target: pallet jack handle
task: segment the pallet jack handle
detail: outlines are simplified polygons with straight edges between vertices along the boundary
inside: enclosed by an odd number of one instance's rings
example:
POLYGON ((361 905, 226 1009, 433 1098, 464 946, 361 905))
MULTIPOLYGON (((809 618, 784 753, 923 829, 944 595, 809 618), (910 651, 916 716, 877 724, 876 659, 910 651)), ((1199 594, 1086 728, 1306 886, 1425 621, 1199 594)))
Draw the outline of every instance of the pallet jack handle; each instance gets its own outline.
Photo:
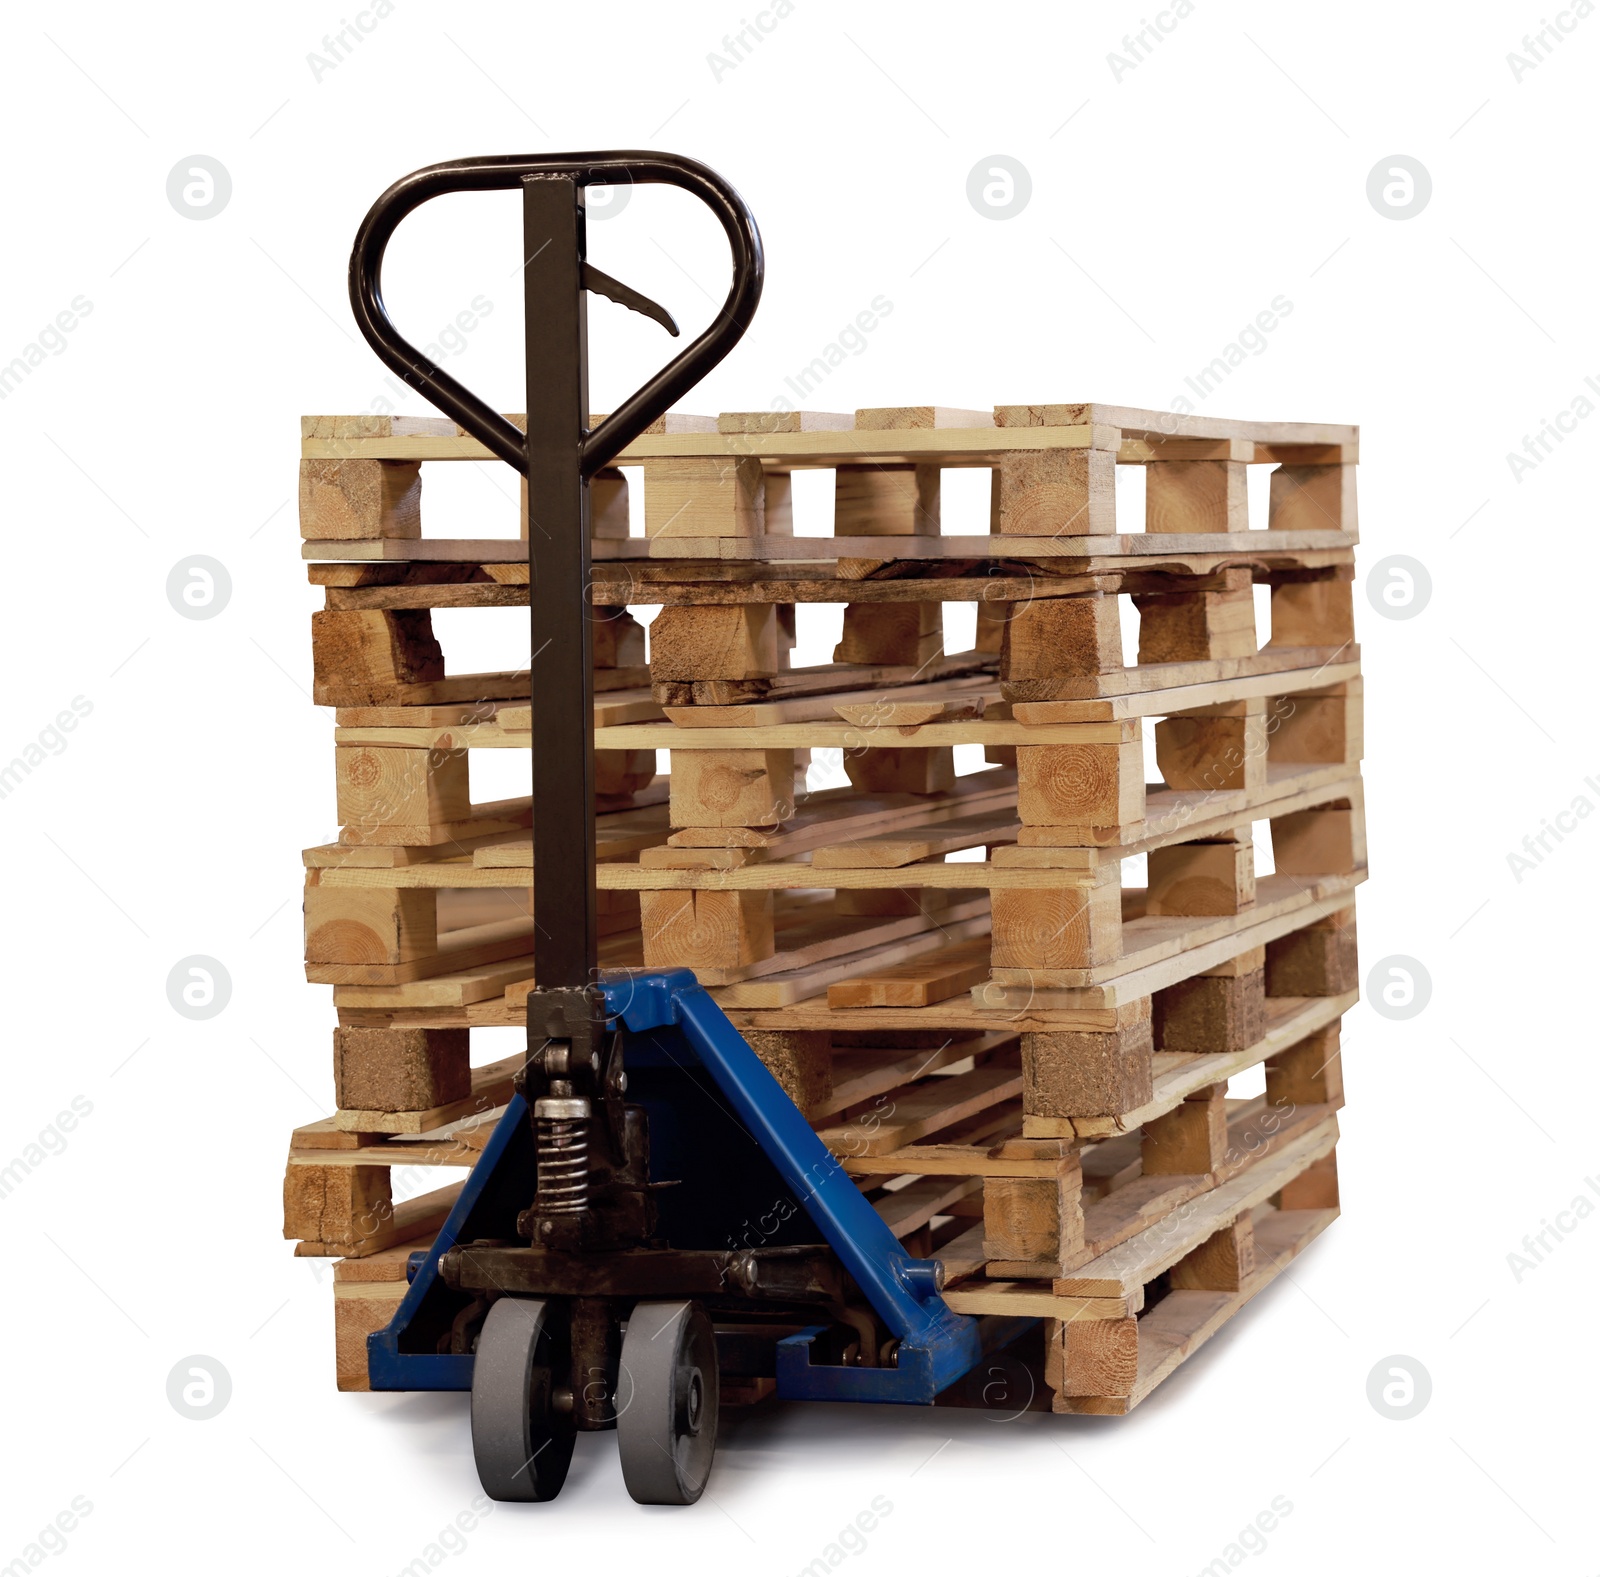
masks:
POLYGON ((530 608, 530 692, 536 737, 532 805, 536 991, 529 1004, 530 1054, 553 1038, 592 1043, 601 1032, 597 980, 589 480, 729 353, 746 330, 760 298, 764 270, 760 237, 748 206, 728 183, 704 165, 677 155, 639 151, 470 158, 427 167, 399 180, 375 202, 358 232, 349 266, 350 299, 357 323, 379 358, 527 480, 530 608), (383 253, 400 222, 425 201, 447 193, 519 188, 523 194, 527 404, 525 433, 408 343, 391 322, 382 298, 383 253), (671 184, 699 198, 717 216, 731 246, 733 279, 721 310, 705 331, 590 432, 586 293, 596 291, 678 332, 666 310, 596 269, 586 261, 585 189, 591 185, 671 184))
MULTIPOLYGON (((718 217, 732 250, 733 278, 724 304, 709 328, 581 440, 582 471, 589 478, 718 364, 742 337, 756 310, 763 286, 764 263, 760 236, 748 206, 730 184, 706 166, 676 154, 630 151, 568 154, 534 158, 515 156, 469 158, 428 166, 397 181, 372 206, 357 235, 350 263, 349 284, 352 309, 363 334, 383 362, 514 468, 526 475, 532 439, 409 344, 393 326, 382 298, 381 277, 385 249, 401 221, 424 202, 451 192, 524 188, 537 181, 565 182, 578 189, 594 185, 669 184, 695 195, 718 217)), ((529 314, 530 350, 547 302, 538 300, 529 314)), ((530 356, 530 376, 538 358, 530 356)))

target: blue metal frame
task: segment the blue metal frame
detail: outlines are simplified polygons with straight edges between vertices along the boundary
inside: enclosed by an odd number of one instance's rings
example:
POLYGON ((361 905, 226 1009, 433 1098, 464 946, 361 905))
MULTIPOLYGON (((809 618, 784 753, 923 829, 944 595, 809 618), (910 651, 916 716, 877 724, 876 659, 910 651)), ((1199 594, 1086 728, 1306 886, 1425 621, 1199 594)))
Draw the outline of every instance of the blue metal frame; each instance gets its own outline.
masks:
MULTIPOLYGON (((779 1343, 778 1394, 795 1399, 927 1403, 990 1353, 1025 1332, 1032 1319, 975 1319, 953 1313, 939 1293, 937 1262, 910 1256, 720 1008, 687 969, 648 971, 607 971, 601 978, 608 1016, 635 1032, 674 1027, 712 1077, 899 1344, 896 1368, 857 1368, 811 1363, 811 1345, 821 1326, 803 1331, 779 1343)), ((463 1239, 467 1224, 514 1138, 528 1123, 527 1106, 514 1096, 388 1328, 368 1337, 370 1383, 375 1390, 469 1389, 473 1359, 467 1355, 402 1353, 399 1339, 437 1280, 440 1256, 463 1239)))

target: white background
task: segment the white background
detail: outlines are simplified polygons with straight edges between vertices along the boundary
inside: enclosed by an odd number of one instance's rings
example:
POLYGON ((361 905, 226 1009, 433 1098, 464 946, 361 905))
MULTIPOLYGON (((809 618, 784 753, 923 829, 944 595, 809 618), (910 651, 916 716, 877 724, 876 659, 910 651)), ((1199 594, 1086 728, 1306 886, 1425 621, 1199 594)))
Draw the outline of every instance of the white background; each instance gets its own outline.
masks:
MULTIPOLYGON (((1432 977, 1426 1010, 1395 1023, 1362 1006, 1347 1019, 1342 1220, 1228 1332, 1125 1421, 783 1405, 728 1430, 706 1500, 690 1511, 644 1511, 625 1499, 611 1438, 586 1438, 558 1503, 492 1510, 443 1568, 799 1572, 877 1495, 893 1505, 849 1571, 993 1560, 1141 1574, 1200 1572, 1278 1495, 1293 1508, 1245 1567, 1314 1573, 1416 1559, 1460 1571, 1592 1572, 1593 1218, 1517 1278, 1507 1259, 1595 1175, 1591 903, 1600 833, 1585 819, 1516 878, 1506 856, 1581 796, 1596 803, 1589 588, 1596 422, 1584 422, 1519 482, 1505 459, 1597 375, 1588 166, 1600 21, 1559 13, 1576 30, 1519 81, 1508 62, 1538 7, 1200 4, 1119 80, 1107 58, 1148 12, 1121 5, 851 6, 804 0, 721 79, 708 60, 752 5, 435 7, 402 2, 331 71, 307 63, 348 12, 331 5, 76 7, 7 24, 4 362, 82 294, 93 309, 0 405, 8 553, 3 759, 23 752, 77 696, 93 708, 0 803, 10 883, 7 1083, 0 1160, 20 1156, 76 1097, 93 1110, 5 1196, 7 1439, 0 1564, 80 1495, 93 1506, 46 1566, 100 1572, 134 1558, 167 1569, 398 1573, 476 1498, 463 1398, 341 1396, 333 1390, 329 1269, 281 1243, 279 1190, 288 1131, 331 1110, 328 992, 300 980, 299 849, 333 835, 329 717, 311 707, 307 588, 293 509, 299 413, 368 410, 385 386, 343 300, 347 247, 366 206, 398 175, 448 156, 619 147, 679 149, 726 173, 759 216, 770 268, 755 328, 687 409, 760 408, 879 294, 893 310, 809 403, 820 408, 1091 399, 1162 408, 1277 295, 1293 309, 1201 410, 1221 416, 1359 422, 1363 431, 1360 629, 1366 665, 1371 881, 1361 897, 1362 966, 1406 954, 1432 977), (168 971, 194 953, 223 961, 233 985, 225 1012, 193 1023, 168 1006, 168 971), (1370 567, 1400 553, 1427 567, 1433 596, 1414 619, 1380 618, 1363 591, 1370 567), (232 599, 215 619, 180 618, 166 598, 168 572, 198 552, 227 567, 232 599), (165 1395, 173 1364, 200 1353, 228 1371, 232 1399, 207 1422, 180 1416, 165 1395), (1367 199, 1368 172, 1398 153, 1426 166, 1433 196, 1412 219, 1385 218, 1367 199), (1368 1372, 1396 1353, 1432 1375, 1429 1406, 1397 1422, 1368 1403, 1368 1372), (168 172, 195 153, 227 167, 231 201, 203 222, 168 203, 168 172), (968 203, 968 172, 996 153, 1027 167, 1032 199, 1002 222, 968 203)), ((515 198, 461 198, 413 221, 394 248, 390 304, 419 340, 483 293, 494 307, 449 366, 506 409, 520 409, 515 198)), ((719 236, 689 201, 643 194, 592 238, 596 263, 701 325, 726 281, 719 236)), ((656 328, 597 303, 594 406, 605 410, 665 354, 656 328)), ((511 504, 477 480, 435 532, 515 530, 511 504)))

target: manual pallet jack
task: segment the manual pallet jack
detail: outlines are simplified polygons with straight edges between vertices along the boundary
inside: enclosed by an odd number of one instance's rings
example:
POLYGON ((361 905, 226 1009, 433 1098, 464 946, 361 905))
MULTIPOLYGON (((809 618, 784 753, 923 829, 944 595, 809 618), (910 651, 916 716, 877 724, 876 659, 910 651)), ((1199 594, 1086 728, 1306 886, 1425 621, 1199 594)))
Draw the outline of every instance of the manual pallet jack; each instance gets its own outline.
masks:
POLYGON ((673 154, 619 152, 468 159, 427 167, 395 183, 370 210, 357 236, 350 267, 350 300, 362 332, 382 360, 528 481, 536 981, 527 1003, 528 1051, 511 1099, 431 1249, 412 1256, 409 1288, 391 1324, 369 1337, 368 1374, 373 1390, 470 1390, 473 1451, 484 1490, 500 1501, 548 1501, 563 1487, 578 1430, 617 1429, 624 1481, 636 1502, 688 1505, 703 1492, 717 1436, 719 1375, 774 1379, 780 1398, 928 1403, 1035 1322, 955 1315, 942 1299, 942 1265, 910 1256, 689 969, 597 970, 591 666, 589 480, 729 353, 747 328, 761 294, 764 258, 752 214, 737 193, 709 168, 673 154), (423 202, 445 193, 520 188, 523 193, 527 408, 526 434, 405 342, 389 319, 380 291, 383 254, 398 224, 423 202), (664 182, 697 196, 719 219, 733 253, 732 287, 710 328, 591 431, 588 427, 587 292, 597 292, 678 332, 668 312, 585 261, 585 188, 664 182))

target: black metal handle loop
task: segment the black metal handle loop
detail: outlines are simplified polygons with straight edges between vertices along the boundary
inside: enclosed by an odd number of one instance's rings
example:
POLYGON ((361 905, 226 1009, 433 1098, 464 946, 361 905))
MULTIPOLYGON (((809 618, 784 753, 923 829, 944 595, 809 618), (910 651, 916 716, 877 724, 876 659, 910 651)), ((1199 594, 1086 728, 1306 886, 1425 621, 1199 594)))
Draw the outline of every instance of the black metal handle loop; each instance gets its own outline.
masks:
POLYGON ((391 322, 381 296, 381 273, 385 250, 399 223, 421 204, 437 196, 456 191, 514 189, 533 178, 566 177, 578 185, 671 184, 696 196, 714 212, 730 241, 734 279, 722 308, 708 329, 625 401, 583 440, 581 465, 586 478, 594 475, 730 352, 747 328, 761 295, 764 265, 760 236, 748 206, 729 184, 706 166, 678 155, 641 151, 551 155, 543 157, 497 156, 457 160, 420 169, 398 181, 373 204, 356 237, 349 268, 350 305, 362 333, 382 361, 504 461, 525 474, 527 465, 525 437, 511 422, 408 343, 391 322))

